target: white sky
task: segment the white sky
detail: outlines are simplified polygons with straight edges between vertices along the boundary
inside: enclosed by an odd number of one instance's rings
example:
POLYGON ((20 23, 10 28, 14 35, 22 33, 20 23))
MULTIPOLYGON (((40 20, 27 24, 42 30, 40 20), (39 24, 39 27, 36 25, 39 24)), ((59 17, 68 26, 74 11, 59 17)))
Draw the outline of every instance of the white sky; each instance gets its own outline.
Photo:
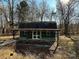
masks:
POLYGON ((63 4, 67 4, 69 1, 70 0, 60 0, 63 4))

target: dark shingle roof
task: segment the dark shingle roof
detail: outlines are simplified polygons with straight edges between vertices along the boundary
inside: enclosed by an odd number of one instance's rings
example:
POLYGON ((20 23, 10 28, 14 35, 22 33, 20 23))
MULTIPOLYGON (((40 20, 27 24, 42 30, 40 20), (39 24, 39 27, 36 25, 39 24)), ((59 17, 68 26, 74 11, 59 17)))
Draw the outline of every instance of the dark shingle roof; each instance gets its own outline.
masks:
POLYGON ((21 23, 19 24, 19 28, 45 28, 56 29, 57 27, 57 26, 56 22, 27 22, 25 23, 21 23))

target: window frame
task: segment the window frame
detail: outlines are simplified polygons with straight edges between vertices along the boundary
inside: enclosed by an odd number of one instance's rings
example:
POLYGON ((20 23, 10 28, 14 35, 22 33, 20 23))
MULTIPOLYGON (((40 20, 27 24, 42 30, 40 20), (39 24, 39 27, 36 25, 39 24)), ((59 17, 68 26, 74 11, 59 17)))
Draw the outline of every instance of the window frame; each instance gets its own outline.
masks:
POLYGON ((41 39, 41 31, 32 31, 32 39, 41 39), (39 33, 38 34, 38 32, 39 32, 39 33))
POLYGON ((55 35, 55 33, 54 32, 50 31, 44 31, 45 33, 42 32, 42 39, 51 39, 55 37, 55 36, 52 35, 53 33, 55 35), (51 34, 52 36, 51 38, 51 34), (52 32, 52 34, 51 33, 52 32))

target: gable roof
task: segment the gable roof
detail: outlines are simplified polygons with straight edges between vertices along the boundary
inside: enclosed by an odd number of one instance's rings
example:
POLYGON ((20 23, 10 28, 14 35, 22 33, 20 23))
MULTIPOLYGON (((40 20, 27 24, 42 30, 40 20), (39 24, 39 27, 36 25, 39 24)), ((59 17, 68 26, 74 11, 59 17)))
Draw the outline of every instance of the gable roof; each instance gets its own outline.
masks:
POLYGON ((57 29, 57 25, 56 22, 24 22, 26 23, 23 22, 21 23, 19 23, 19 28, 42 28, 46 29, 44 28, 49 29, 57 29))

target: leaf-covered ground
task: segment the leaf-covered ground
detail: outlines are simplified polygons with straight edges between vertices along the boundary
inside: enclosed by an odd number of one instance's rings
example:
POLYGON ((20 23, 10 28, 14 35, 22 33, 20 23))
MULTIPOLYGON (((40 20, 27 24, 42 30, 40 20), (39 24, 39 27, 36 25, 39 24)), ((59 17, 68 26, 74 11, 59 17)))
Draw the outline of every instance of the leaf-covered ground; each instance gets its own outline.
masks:
MULTIPOLYGON (((45 59, 76 59, 76 54, 75 49, 74 45, 75 46, 73 41, 71 39, 64 36, 60 36, 59 45, 59 46, 56 52, 53 56, 45 55, 45 59)), ((0 50, 0 59, 42 59, 42 57, 37 56, 39 55, 33 54, 30 53, 25 56, 21 54, 15 52, 15 47, 13 46, 11 47, 5 47, 1 49, 0 50)))

